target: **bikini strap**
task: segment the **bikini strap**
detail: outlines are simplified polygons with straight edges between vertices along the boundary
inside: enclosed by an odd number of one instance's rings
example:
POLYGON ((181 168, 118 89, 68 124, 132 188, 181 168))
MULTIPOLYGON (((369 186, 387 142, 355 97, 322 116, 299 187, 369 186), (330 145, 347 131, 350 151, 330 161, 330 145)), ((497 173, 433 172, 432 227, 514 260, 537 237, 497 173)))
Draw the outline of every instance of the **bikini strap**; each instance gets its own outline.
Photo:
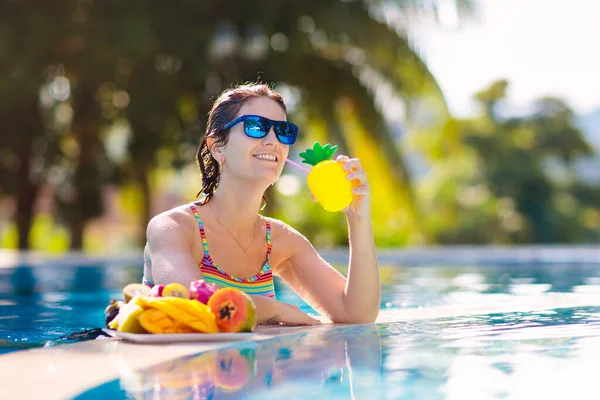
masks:
POLYGON ((265 220, 266 228, 267 249, 267 264, 271 263, 270 262, 270 257, 272 244, 271 233, 271 226, 269 221, 265 220))
POLYGON ((208 246, 207 242, 204 228, 199 215, 195 206, 194 205, 190 205, 190 207, 194 215, 198 225, 201 236, 203 247, 204 254, 204 258, 205 260, 208 256, 208 246))
MULTIPOLYGON (((204 256, 205 259, 209 258, 208 247, 204 227, 196 208, 194 205, 189 205, 194 215, 198 225, 201 236, 203 246, 204 256)), ((266 229, 267 251, 266 259, 266 264, 270 264, 270 258, 272 246, 271 225, 269 221, 265 220, 266 229)))

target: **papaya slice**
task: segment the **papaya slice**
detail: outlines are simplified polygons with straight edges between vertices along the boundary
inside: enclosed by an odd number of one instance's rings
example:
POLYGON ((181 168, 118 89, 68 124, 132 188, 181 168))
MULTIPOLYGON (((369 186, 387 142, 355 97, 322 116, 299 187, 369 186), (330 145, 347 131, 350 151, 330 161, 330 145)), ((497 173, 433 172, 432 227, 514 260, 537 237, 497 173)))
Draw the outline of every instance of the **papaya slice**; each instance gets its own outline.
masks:
POLYGON ((232 288, 223 288, 214 293, 210 298, 207 304, 210 308, 215 316, 217 325, 220 332, 252 332, 256 325, 256 308, 254 303, 250 296, 238 289, 232 288))

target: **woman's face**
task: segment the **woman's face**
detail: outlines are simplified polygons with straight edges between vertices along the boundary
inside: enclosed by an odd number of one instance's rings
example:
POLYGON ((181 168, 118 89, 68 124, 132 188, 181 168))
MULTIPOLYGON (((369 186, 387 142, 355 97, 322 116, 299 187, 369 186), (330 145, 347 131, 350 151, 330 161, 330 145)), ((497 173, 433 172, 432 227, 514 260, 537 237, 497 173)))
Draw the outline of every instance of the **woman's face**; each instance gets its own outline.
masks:
MULTIPOLYGON (((272 127, 266 136, 260 139, 248 137, 244 131, 244 122, 231 127, 227 144, 221 149, 224 160, 224 172, 233 174, 241 178, 252 180, 263 180, 270 184, 275 183, 281 174, 287 157, 289 153, 289 146, 282 143, 278 140, 272 127)), ((242 106, 238 114, 234 118, 244 115, 259 115, 273 120, 286 121, 286 114, 277 102, 265 96, 261 96, 250 100, 242 106)))

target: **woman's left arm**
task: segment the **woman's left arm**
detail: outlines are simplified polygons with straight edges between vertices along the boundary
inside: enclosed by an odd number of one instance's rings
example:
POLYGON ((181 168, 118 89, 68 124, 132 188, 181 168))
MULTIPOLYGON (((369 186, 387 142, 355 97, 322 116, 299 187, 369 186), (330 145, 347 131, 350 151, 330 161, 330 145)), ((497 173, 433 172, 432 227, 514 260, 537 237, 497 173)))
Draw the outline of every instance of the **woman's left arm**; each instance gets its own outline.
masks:
POLYGON ((316 309, 330 318, 333 322, 344 323, 358 323, 373 322, 378 315, 380 304, 380 284, 379 271, 370 215, 370 190, 365 171, 362 168, 358 159, 350 159, 345 156, 339 156, 336 161, 342 163, 347 172, 347 178, 353 182, 354 197, 352 203, 345 211, 349 234, 350 258, 347 278, 345 278, 321 257, 307 239, 297 232, 289 229, 286 240, 289 258, 277 268, 278 274, 316 309))

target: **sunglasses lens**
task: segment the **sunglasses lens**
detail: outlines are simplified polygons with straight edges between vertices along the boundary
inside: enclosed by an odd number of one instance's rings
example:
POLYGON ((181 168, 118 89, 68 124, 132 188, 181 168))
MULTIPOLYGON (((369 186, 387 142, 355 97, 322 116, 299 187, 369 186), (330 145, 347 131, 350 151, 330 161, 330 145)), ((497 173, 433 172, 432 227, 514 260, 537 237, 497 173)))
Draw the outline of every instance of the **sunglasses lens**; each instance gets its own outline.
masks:
POLYGON ((275 131, 279 140, 283 143, 289 145, 293 144, 296 140, 297 134, 297 127, 287 122, 277 122, 275 125, 275 131))
POLYGON ((268 131, 268 123, 263 118, 257 117, 248 117, 244 122, 245 133, 250 137, 255 138, 261 138, 265 136, 268 131))

